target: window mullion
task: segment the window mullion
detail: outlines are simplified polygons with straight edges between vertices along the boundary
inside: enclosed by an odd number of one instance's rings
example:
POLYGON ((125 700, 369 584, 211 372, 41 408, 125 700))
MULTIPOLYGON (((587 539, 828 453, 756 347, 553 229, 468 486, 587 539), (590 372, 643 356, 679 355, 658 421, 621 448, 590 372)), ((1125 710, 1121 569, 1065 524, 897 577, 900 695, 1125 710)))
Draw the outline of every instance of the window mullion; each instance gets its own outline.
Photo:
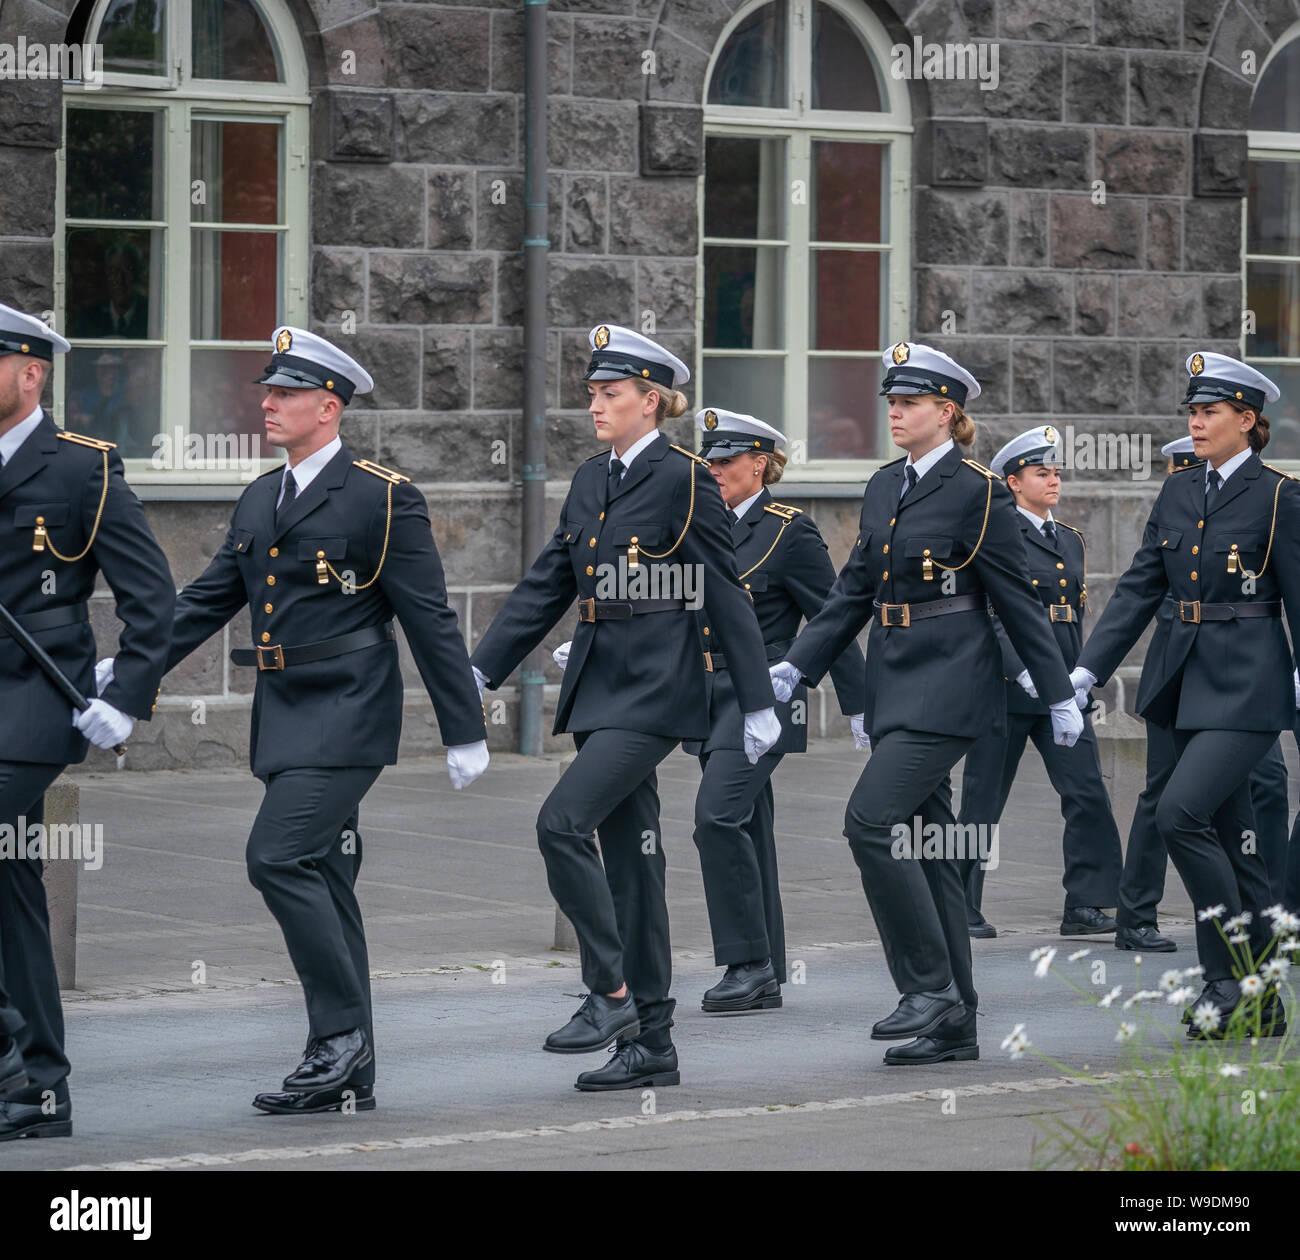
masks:
POLYGON ((789 244, 787 251, 785 343, 786 363, 785 417, 787 437, 807 444, 808 376, 808 352, 810 337, 809 283, 810 250, 811 142, 807 131, 793 131, 787 142, 790 166, 787 183, 787 233, 789 244), (793 195, 796 188, 803 190, 800 197, 793 195))
POLYGON ((166 259, 165 310, 166 345, 163 356, 161 424, 168 433, 180 425, 188 435, 190 403, 190 251, 190 189, 189 150, 191 105, 187 102, 169 102, 166 107, 168 124, 164 180, 164 215, 169 225, 165 232, 164 255, 166 259))

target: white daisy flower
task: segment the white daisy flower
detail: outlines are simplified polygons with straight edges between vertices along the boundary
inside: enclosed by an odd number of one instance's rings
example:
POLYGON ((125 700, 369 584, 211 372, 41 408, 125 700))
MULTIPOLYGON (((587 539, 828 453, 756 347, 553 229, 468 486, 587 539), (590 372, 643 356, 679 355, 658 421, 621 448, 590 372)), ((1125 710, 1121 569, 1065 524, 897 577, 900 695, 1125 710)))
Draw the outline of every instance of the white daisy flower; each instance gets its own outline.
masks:
POLYGON ((1247 926, 1252 922, 1253 916, 1249 911, 1243 911, 1225 921, 1224 926, 1224 930, 1228 932, 1237 931, 1247 926))
POLYGON ((1159 991, 1151 990, 1139 990, 1126 1000, 1123 1004, 1123 1009, 1128 1010, 1135 1004, 1152 1000, 1159 999, 1162 995, 1159 991))
POLYGON ((1115 1039, 1118 1042, 1124 1042, 1130 1039, 1136 1031, 1136 1024, 1125 1021, 1120 1024, 1117 1031, 1115 1039))
POLYGON ((1224 1077, 1238 1077, 1242 1075, 1242 1069, 1239 1065, 1233 1064, 1224 1064, 1219 1067, 1218 1074, 1224 1077))
POLYGON ((1166 999, 1168 1003, 1176 1005, 1182 1004, 1191 1000, 1195 995, 1195 991, 1193 988, 1184 986, 1176 989, 1169 993, 1166 999))
POLYGON ((1001 1049, 1009 1051, 1010 1057, 1014 1060, 1020 1059, 1031 1043, 1025 1033, 1025 1025, 1021 1023, 1015 1026, 1010 1034, 1001 1043, 1001 1049))
POLYGON ((1179 987, 1183 979, 1183 974, 1181 970, 1177 969, 1169 969, 1164 972, 1159 981, 1159 988, 1167 993, 1179 987))
POLYGON ((1293 952, 1300 949, 1300 938, 1294 937, 1285 938, 1279 942, 1278 949, 1281 952, 1293 952))
POLYGON ((1253 997, 1263 992, 1265 985, 1260 976, 1252 973, 1242 977, 1238 984, 1244 996, 1253 997))
POLYGON ((1104 996, 1099 1000, 1098 1004, 1100 1007, 1109 1008, 1122 992, 1122 985, 1116 985, 1104 996))
POLYGON ((1205 922, 1210 920, 1219 918, 1226 913, 1227 908, 1225 904, 1220 904, 1197 911, 1198 922, 1205 922))
POLYGON ((1193 1015, 1193 1022, 1200 1031, 1207 1032, 1217 1027, 1221 1014, 1220 1009, 1211 1002, 1205 1001, 1195 1008, 1193 1015))
POLYGON ((1234 932, 1227 936, 1227 941, 1231 944, 1244 944, 1248 943, 1248 937, 1246 933, 1238 931, 1234 932))
POLYGON ((1280 981, 1284 979, 1291 966, 1290 960, 1282 958, 1274 958, 1263 964, 1260 970, 1265 979, 1271 981, 1280 981))
POLYGON ((1288 911, 1284 911, 1273 917, 1272 930, 1274 935, 1295 935, 1300 932, 1300 917, 1288 911))
POLYGON ((1068 957, 1068 962, 1075 962, 1089 955, 1093 952, 1090 948, 1084 948, 1071 953, 1068 957))
POLYGON ((1043 978, 1047 973, 1057 952, 1056 948, 1050 947, 1041 953, 1037 960, 1034 973, 1036 978, 1043 978))
POLYGON ((1279 903, 1277 903, 1272 906, 1266 908, 1261 911, 1262 917, 1273 919, 1285 912, 1285 908, 1279 903))
POLYGON ((1203 965, 1198 964, 1184 969, 1184 974, 1185 978, 1189 978, 1202 975, 1205 969, 1203 965))

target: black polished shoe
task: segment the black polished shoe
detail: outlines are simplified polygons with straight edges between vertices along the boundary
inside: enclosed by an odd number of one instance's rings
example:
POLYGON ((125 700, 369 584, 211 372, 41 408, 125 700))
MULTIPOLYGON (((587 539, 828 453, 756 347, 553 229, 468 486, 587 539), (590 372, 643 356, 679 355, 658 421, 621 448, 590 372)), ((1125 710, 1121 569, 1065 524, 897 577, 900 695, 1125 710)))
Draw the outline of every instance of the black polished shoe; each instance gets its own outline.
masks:
POLYGON ((581 1091, 591 1092, 676 1085, 681 1084, 676 1049, 670 1045, 663 1049, 648 1047, 637 1041, 620 1040, 610 1060, 604 1067, 579 1074, 574 1087, 581 1091))
POLYGON ((29 1080, 24 1064, 23 1057, 15 1038, 9 1037, 0 1042, 0 1096, 18 1091, 27 1087, 29 1080))
POLYGON ((1115 947, 1121 950, 1148 952, 1176 952, 1178 948, 1177 943, 1171 939, 1162 935, 1154 924, 1145 924, 1135 928, 1116 926, 1115 947))
POLYGON ((251 1105, 270 1114, 284 1115, 311 1114, 352 1109, 358 1112, 374 1110, 376 1106, 372 1085, 359 1086, 346 1085, 310 1092, 270 1092, 257 1095, 251 1105))
POLYGON ((315 1092, 343 1085, 348 1081, 354 1072, 367 1065, 374 1059, 369 1039, 364 1029, 356 1028, 342 1033, 316 1039, 309 1055, 298 1068, 283 1080, 284 1089, 293 1092, 315 1092))
POLYGON ((1059 934, 1065 936, 1109 933, 1117 931, 1117 921, 1098 907, 1067 907, 1064 912, 1059 934))
POLYGON ((965 1010, 954 981, 941 991, 904 994, 895 1012, 873 1025, 871 1037, 877 1040, 907 1040, 928 1035, 947 1019, 965 1010))
POLYGON ((964 1006, 960 1011, 952 1013, 943 1019, 931 1033, 899 1046, 892 1046, 885 1052, 884 1061, 886 1065, 917 1065, 947 1061, 966 1061, 979 1059, 975 1016, 964 1006))
POLYGON ((973 939, 991 939, 997 937, 997 928, 990 923, 978 912, 973 912, 978 918, 968 918, 968 936, 973 939))
POLYGON ((547 1036, 543 1049, 557 1053, 588 1053, 606 1048, 620 1038, 632 1038, 640 1033, 639 1015, 630 989, 624 998, 617 999, 598 994, 589 994, 582 1005, 565 1026, 547 1036))
POLYGON ((782 1006, 780 986, 769 958, 760 961, 729 965, 721 981, 703 995, 702 1010, 711 1013, 731 1013, 778 1008, 782 1006))
POLYGON ((11 1100, 0 1100, 0 1142, 24 1138, 71 1137, 73 1131, 70 1101, 55 1104, 53 1112, 48 1114, 42 1104, 19 1103, 11 1100))
MULTIPOLYGON (((1217 981, 1208 986, 1196 1003, 1209 1001, 1219 1008, 1219 1017, 1213 1026, 1202 1028, 1194 1020, 1194 1006, 1187 1014, 1187 1037, 1196 1040, 1224 1040, 1228 1034, 1230 1019, 1241 1002, 1246 1001, 1234 981, 1217 981)), ((1274 993, 1265 996, 1261 1010, 1259 1036, 1269 1037, 1284 1036, 1287 1030, 1284 1006, 1279 996, 1274 993)), ((1243 1036, 1255 1037, 1253 1017, 1247 1016, 1243 1036)))

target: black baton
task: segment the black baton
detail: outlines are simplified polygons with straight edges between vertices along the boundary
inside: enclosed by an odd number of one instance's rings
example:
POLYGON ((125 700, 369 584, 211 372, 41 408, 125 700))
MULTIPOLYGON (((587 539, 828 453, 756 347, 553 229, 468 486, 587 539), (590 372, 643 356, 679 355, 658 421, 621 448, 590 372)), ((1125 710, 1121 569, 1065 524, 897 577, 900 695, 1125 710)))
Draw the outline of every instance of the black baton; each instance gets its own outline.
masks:
MULTIPOLYGON (((79 712, 89 708, 89 702, 42 648, 20 624, 11 612, 0 602, 0 624, 17 643, 36 663, 54 684, 79 712)), ((113 750, 119 757, 127 752, 126 744, 119 744, 113 750)))

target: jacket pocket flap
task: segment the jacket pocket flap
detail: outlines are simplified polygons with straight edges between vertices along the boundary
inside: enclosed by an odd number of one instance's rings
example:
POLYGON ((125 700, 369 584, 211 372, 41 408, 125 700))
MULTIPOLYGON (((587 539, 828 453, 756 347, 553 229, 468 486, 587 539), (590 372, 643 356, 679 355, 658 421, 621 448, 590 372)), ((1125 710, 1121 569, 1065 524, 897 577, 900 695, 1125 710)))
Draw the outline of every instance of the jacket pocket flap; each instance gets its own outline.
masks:
POLYGON ((930 537, 926 538, 910 538, 905 541, 904 548, 904 554, 908 557, 923 557, 946 558, 950 556, 952 549, 952 539, 943 537, 930 537))
POLYGON ((639 545, 654 548, 662 543, 663 527, 658 524, 648 524, 646 525, 622 525, 615 528, 612 535, 613 544, 617 547, 629 546, 635 538, 639 545))
POLYGON ((314 560, 320 558, 331 560, 340 560, 346 556, 347 546, 347 539, 340 537, 327 538, 301 539, 298 543, 298 559, 303 560, 314 560), (318 554, 324 552, 323 558, 318 554))
POLYGON ((70 508, 69 502, 42 504, 16 504, 14 523, 16 527, 30 526, 34 528, 37 523, 37 517, 43 517, 42 523, 46 526, 61 526, 67 524, 70 508))
POLYGON ((753 573, 742 579, 742 585, 752 592, 762 592, 768 590, 770 575, 761 571, 753 573))
POLYGON ((1174 550, 1178 548, 1180 544, 1182 536, 1181 531, 1170 529, 1165 529, 1160 534, 1160 546, 1164 549, 1174 550))
POLYGON ((254 537, 252 531, 240 528, 231 527, 227 536, 227 543, 232 549, 242 553, 251 553, 254 537))
POLYGON ((1267 536, 1260 534, 1241 534, 1243 535, 1230 536, 1227 540, 1216 545, 1215 551, 1219 553, 1229 553, 1235 545, 1238 552, 1261 551, 1266 547, 1267 536))

